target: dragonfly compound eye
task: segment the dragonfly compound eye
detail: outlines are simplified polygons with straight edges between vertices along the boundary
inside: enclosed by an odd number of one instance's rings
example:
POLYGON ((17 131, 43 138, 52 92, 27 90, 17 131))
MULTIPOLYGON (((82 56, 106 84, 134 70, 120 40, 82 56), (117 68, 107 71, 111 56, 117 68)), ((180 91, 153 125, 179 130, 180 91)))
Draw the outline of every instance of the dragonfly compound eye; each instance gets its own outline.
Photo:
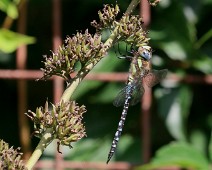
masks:
POLYGON ((150 46, 143 46, 139 48, 138 51, 141 57, 148 61, 152 58, 152 50, 150 46))
POLYGON ((141 54, 141 58, 142 56, 145 60, 149 61, 147 60, 150 60, 152 55, 151 56, 151 52, 147 51, 143 51, 141 54))

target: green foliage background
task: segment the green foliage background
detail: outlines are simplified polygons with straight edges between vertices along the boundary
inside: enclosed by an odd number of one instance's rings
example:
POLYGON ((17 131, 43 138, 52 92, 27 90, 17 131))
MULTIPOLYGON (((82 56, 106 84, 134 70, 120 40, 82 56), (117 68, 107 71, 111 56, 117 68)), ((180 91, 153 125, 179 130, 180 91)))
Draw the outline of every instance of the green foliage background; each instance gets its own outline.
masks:
MULTIPOLYGON (((149 27, 150 44, 154 50, 152 64, 155 69, 167 68, 169 71, 183 77, 190 74, 194 75, 198 75, 203 77, 212 73, 212 24, 210 15, 212 8, 212 0, 162 0, 157 7, 151 7, 151 24, 149 27)), ((151 127, 152 148, 152 155, 154 155, 156 150, 172 141, 178 141, 187 143, 206 157, 210 158, 212 154, 211 149, 208 149, 211 144, 212 110, 211 103, 212 89, 211 85, 200 83, 192 84, 180 83, 172 81, 165 81, 153 88, 153 99, 151 127)), ((85 123, 88 137, 75 144, 73 149, 64 151, 66 159, 89 161, 106 161, 107 156, 121 114, 122 108, 116 108, 111 104, 114 98, 120 89, 124 86, 124 82, 117 83, 113 82, 84 81, 77 90, 74 97, 81 104, 85 104, 88 111, 85 116, 85 123)), ((27 69, 38 69, 43 66, 41 62, 43 54, 49 54, 52 47, 52 18, 51 13, 52 1, 48 0, 29 0, 27 34, 36 38, 36 43, 27 47, 29 51, 27 65, 27 69)), ((102 9, 103 3, 116 3, 111 0, 92 0, 88 1, 78 0, 73 1, 69 0, 62 0, 62 26, 63 40, 68 35, 72 35, 78 30, 84 31, 87 27, 93 34, 95 30, 89 25, 93 19, 97 19, 97 11, 102 9)), ((4 80, 0 79, 1 99, 0 105, 2 113, 0 128, 0 137, 12 145, 19 146, 18 137, 16 97, 17 93, 16 88, 16 81, 12 80, 4 80), (9 127, 6 131, 4 127, 9 127)), ((139 116, 140 111, 139 104, 130 108, 124 128, 124 132, 119 144, 115 160, 124 161, 128 161, 134 163, 142 163, 141 148, 140 125, 139 116)), ((52 82, 39 82, 29 81, 28 90, 28 108, 33 111, 38 106, 43 105, 47 97, 52 102, 52 82)), ((94 72, 128 72, 129 62, 117 59, 115 53, 111 50, 108 55, 95 67, 94 72)), ((0 51, 0 65, 1 69, 15 69, 15 53, 6 54, 0 51)), ((121 7, 123 13, 130 1, 118 1, 121 7)), ((54 153, 53 147, 49 146, 46 152, 46 156, 52 157, 54 153)), ((0 20, 2 22, 6 14, 1 11, 0 20)), ((37 139, 33 138, 33 142, 37 144, 37 139)), ((15 23, 12 30, 16 30, 15 23)), ((107 35, 107 31, 103 34, 107 35)))

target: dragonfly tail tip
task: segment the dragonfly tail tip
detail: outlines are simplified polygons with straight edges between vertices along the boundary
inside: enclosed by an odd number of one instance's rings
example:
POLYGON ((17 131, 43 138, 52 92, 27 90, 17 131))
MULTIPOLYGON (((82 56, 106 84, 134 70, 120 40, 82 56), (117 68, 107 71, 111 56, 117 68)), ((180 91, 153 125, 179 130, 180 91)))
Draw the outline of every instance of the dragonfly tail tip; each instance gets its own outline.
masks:
POLYGON ((107 164, 108 164, 112 157, 112 156, 109 155, 107 160, 106 163, 107 164))

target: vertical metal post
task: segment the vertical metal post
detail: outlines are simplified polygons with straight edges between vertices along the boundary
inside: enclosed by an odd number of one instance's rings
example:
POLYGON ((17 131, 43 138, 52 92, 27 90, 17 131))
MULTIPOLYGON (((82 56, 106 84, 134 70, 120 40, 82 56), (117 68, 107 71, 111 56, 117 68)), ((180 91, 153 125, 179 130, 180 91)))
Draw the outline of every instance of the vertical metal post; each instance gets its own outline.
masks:
MULTIPOLYGON (((151 89, 145 86, 145 84, 143 84, 145 88, 145 92, 143 96, 143 99, 141 103, 141 124, 142 148, 143 158, 143 162, 146 163, 150 160, 151 148, 151 133, 150 120, 151 112, 150 112, 152 100, 151 95, 152 94, 151 89)), ((140 15, 143 19, 144 23, 144 29, 146 29, 150 23, 151 17, 150 10, 150 6, 147 0, 141 0, 140 7, 140 15)))
MULTIPOLYGON (((18 97, 17 101, 18 105, 18 116, 19 132, 21 147, 24 154, 24 159, 28 159, 31 154, 31 147, 30 128, 27 117, 24 114, 25 111, 26 113, 27 99, 27 84, 26 80, 18 80, 17 83, 17 89, 18 97)), ((18 32, 24 34, 26 33, 26 24, 27 18, 26 20, 27 14, 27 1, 23 0, 21 4, 20 5, 18 24, 18 32)), ((17 49, 16 57, 16 61, 17 69, 25 69, 26 67, 27 53, 27 48, 25 44, 17 49)))
POLYGON ((140 7, 140 17, 142 17, 144 22, 144 27, 146 28, 150 25, 151 19, 151 12, 150 3, 149 5, 148 0, 141 0, 140 7))
MULTIPOLYGON (((61 1, 59 0, 53 0, 53 13, 52 17, 53 21, 53 51, 56 51, 61 44, 62 44, 61 35, 61 1)), ((63 87, 63 83, 64 83, 62 79, 58 77, 54 77, 53 82, 53 87, 54 99, 54 103, 60 102, 59 101, 61 96, 64 90, 63 87)), ((63 169, 62 164, 63 158, 61 154, 56 151, 55 169, 58 170, 59 170, 63 169)))

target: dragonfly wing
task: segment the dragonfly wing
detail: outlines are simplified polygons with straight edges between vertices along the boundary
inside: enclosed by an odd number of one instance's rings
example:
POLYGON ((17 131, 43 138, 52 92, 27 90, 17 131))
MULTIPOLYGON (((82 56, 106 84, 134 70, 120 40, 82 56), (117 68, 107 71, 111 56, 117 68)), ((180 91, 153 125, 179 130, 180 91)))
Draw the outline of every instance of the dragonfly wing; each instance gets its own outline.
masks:
POLYGON ((114 106, 119 107, 124 105, 126 96, 126 92, 130 89, 128 88, 130 87, 126 86, 121 90, 120 91, 114 100, 113 103, 114 106))
POLYGON ((130 85, 125 86, 118 94, 114 100, 113 105, 117 107, 122 106, 124 105, 126 98, 126 94, 129 93, 131 92, 129 91, 133 91, 131 93, 130 105, 133 106, 131 105, 136 105, 140 100, 144 92, 144 87, 143 89, 142 82, 140 81, 136 83, 133 83, 130 85))
POLYGON ((134 89, 132 93, 132 98, 130 102, 131 107, 132 106, 135 105, 142 100, 141 99, 141 98, 144 93, 144 89, 142 85, 142 82, 139 83, 141 84, 137 84, 134 89))
POLYGON ((166 69, 162 69, 164 70, 151 70, 144 78, 144 80, 148 87, 152 87, 157 84, 163 79, 166 77, 168 70, 166 69))

